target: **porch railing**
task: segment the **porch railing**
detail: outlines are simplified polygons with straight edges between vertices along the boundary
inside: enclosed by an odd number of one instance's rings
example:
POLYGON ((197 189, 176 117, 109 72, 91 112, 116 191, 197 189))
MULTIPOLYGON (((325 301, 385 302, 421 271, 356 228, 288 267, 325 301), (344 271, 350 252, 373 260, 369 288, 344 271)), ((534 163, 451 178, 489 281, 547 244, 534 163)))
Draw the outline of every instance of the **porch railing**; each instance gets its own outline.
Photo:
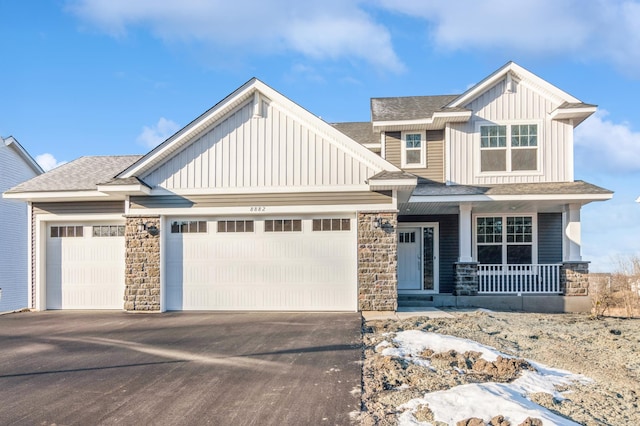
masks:
POLYGON ((479 289, 479 293, 489 294, 494 293, 518 293, 522 294, 541 293, 560 293, 560 264, 478 264, 479 289))

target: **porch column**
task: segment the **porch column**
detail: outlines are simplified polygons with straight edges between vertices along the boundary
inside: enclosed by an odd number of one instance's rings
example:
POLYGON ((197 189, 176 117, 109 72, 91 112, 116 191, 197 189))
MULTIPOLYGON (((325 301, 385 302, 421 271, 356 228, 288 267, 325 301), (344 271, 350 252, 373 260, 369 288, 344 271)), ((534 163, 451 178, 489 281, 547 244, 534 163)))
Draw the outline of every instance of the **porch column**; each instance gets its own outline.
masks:
POLYGON ((472 215, 471 217, 472 207, 470 204, 465 204, 461 203, 459 207, 459 262, 473 262, 472 253, 472 215))
POLYGON ((578 262, 582 261, 581 250, 581 231, 580 214, 581 204, 569 204, 565 206, 565 210, 563 213, 564 231, 563 248, 563 260, 566 262, 578 262))

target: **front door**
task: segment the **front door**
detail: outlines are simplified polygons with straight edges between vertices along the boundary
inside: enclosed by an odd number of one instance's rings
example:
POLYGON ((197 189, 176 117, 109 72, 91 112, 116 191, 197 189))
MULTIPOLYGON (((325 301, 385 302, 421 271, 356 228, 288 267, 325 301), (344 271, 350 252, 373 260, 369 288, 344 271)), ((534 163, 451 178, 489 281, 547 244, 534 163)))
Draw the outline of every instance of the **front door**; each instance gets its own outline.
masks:
POLYGON ((408 226, 399 226, 398 231, 398 290, 405 292, 437 292, 439 270, 438 223, 421 223, 408 226))

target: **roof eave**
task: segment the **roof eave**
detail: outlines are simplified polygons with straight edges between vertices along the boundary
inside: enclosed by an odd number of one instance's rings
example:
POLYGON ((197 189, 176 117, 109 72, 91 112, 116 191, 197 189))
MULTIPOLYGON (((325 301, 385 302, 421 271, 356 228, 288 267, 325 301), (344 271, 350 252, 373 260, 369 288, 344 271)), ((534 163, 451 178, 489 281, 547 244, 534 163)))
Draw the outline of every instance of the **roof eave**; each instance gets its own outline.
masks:
POLYGON ((471 111, 448 112, 444 111, 442 112, 435 112, 431 117, 422 119, 410 120, 399 120, 373 121, 372 124, 374 131, 411 131, 444 129, 447 123, 466 122, 473 116, 471 111))
POLYGON ((558 108, 552 111, 548 116, 553 120, 562 120, 571 119, 574 123, 574 127, 582 122, 597 111, 597 106, 584 106, 586 107, 574 108, 558 108))
POLYGON ((412 195, 409 202, 424 203, 440 203, 463 202, 480 202, 503 201, 572 201, 570 202, 585 204, 596 201, 605 201, 613 198, 613 192, 609 193, 587 194, 531 194, 521 195, 488 195, 484 194, 464 195, 441 195, 437 196, 421 195, 412 195))
POLYGON ((46 202, 50 201, 54 202, 71 201, 76 201, 80 200, 85 201, 98 201, 121 200, 125 199, 125 194, 111 194, 94 190, 79 190, 77 191, 50 191, 28 192, 6 192, 2 194, 2 198, 20 200, 27 202, 46 202))
POLYGON ((402 191, 413 190, 417 185, 417 178, 410 178, 406 179, 369 179, 369 187, 371 191, 396 190, 402 191))
POLYGON ((42 168, 24 148, 12 135, 3 140, 6 146, 14 149, 14 150, 37 175, 43 174, 45 172, 42 168))
POLYGON ((151 195, 151 189, 147 185, 139 184, 132 184, 130 185, 98 185, 97 188, 98 191, 103 193, 115 195, 151 195))

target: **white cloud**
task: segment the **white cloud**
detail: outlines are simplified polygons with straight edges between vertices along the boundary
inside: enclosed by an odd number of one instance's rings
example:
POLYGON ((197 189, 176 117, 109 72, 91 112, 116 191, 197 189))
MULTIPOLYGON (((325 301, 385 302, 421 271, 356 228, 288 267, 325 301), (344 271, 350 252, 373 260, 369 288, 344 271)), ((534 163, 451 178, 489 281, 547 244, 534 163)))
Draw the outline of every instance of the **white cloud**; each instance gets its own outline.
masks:
POLYGON ((608 111, 600 110, 575 129, 575 155, 578 169, 588 172, 603 172, 616 174, 640 171, 640 132, 635 132, 625 123, 619 124, 607 119, 608 111))
POLYGON ((152 148, 158 145, 174 134, 180 127, 179 125, 171 120, 161 117, 156 124, 150 127, 144 126, 141 134, 137 137, 137 141, 147 147, 152 148))
POLYGON ((610 61, 627 72, 640 73, 640 26, 640 4, 635 0, 598 0, 594 1, 574 0, 493 0, 478 1, 474 0, 445 1, 433 0, 379 0, 379 4, 387 10, 423 19, 429 23, 429 31, 435 46, 445 50, 483 50, 513 55, 522 53, 551 54, 563 55, 570 54, 580 58, 592 58, 610 61))
POLYGON ((66 161, 58 161, 52 154, 48 153, 43 153, 35 157, 36 162, 41 166, 44 171, 48 171, 68 162, 66 161))
POLYGON ((69 0, 67 4, 70 11, 92 26, 117 37, 126 36, 128 30, 134 28, 149 28, 158 38, 173 42, 186 42, 195 41, 226 48, 241 47, 243 51, 258 53, 270 53, 290 50, 315 59, 355 59, 364 61, 384 70, 401 71, 403 67, 393 49, 389 32, 358 7, 358 0, 280 0, 257 2, 250 0, 180 0, 69 0))

